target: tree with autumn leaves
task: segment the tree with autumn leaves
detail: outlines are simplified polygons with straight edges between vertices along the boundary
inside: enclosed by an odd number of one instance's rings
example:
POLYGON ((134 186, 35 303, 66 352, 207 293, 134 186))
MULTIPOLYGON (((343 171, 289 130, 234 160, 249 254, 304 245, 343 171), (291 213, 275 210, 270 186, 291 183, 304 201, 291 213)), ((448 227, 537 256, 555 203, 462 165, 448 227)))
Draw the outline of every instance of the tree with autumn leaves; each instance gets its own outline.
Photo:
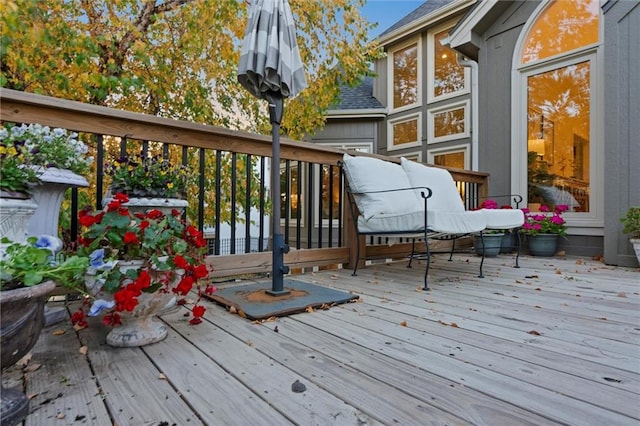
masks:
MULTIPOLYGON (((68 0, 64 1, 16 0, 0 0, 2 5, 0 51, 0 86, 13 89, 170 118, 266 134, 270 131, 266 103, 258 100, 238 84, 236 75, 241 43, 247 20, 248 1, 234 0, 68 0)), ((324 114, 338 99, 341 84, 354 85, 370 73, 369 64, 383 53, 368 37, 368 32, 375 24, 367 23, 358 13, 365 0, 289 0, 297 27, 299 47, 309 85, 297 98, 286 100, 282 131, 295 139, 322 129, 325 119, 324 114)), ((225 215, 232 210, 228 200, 221 200, 225 215)), ((259 203, 257 187, 252 196, 252 205, 259 203)), ((240 168, 255 167, 239 158, 240 168)), ((179 161, 180 151, 171 152, 173 161, 179 161)), ((114 143, 110 149, 116 153, 120 148, 114 143)), ((191 161, 198 163, 195 152, 191 161)), ((230 191, 223 187, 223 196, 230 191)), ((231 162, 225 158, 223 164, 231 162)))
MULTIPOLYGON (((199 123, 267 133, 269 126, 265 102, 258 101, 237 83, 236 74, 241 41, 246 26, 248 1, 235 0, 76 0, 43 2, 39 0, 1 0, 3 12, 0 19, 3 30, 0 52, 0 83, 2 87, 199 123)), ((337 100, 340 84, 355 84, 370 71, 368 65, 382 53, 367 35, 372 26, 359 15, 359 8, 366 0, 289 0, 298 30, 298 42, 309 85, 297 98, 290 100, 282 124, 282 130, 295 139, 323 127, 324 113, 337 100)))

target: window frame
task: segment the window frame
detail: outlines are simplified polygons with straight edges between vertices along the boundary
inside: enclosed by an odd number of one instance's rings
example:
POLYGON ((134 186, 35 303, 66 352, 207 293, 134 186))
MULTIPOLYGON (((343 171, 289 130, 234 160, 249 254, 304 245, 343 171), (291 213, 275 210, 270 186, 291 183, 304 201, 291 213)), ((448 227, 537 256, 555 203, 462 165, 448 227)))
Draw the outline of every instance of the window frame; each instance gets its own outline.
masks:
POLYGON ((564 216, 567 222, 569 234, 592 235, 604 235, 604 124, 602 118, 604 114, 604 84, 603 80, 604 74, 603 30, 604 20, 600 9, 599 24, 599 39, 598 43, 588 45, 566 52, 527 63, 522 63, 522 49, 531 29, 546 7, 550 5, 551 1, 543 1, 531 15, 522 30, 514 48, 512 60, 511 98, 512 102, 511 155, 512 164, 521 164, 525 167, 511 167, 511 192, 523 194, 526 200, 528 179, 527 172, 527 115, 528 77, 559 68, 589 61, 590 69, 590 127, 589 136, 590 144, 589 171, 589 212, 565 212, 564 216))
POLYGON ((442 107, 429 109, 427 112, 428 116, 427 133, 427 144, 432 144, 450 141, 453 140, 457 140, 470 137, 470 118, 469 114, 470 108, 470 100, 466 98, 466 100, 459 102, 448 104, 442 107), (435 115, 460 109, 462 108, 464 112, 464 128, 462 132, 443 136, 435 137, 435 115))
MULTIPOLYGON (((469 67, 462 67, 464 72, 464 88, 458 91, 436 96, 435 93, 435 54, 436 50, 435 41, 435 35, 444 31, 452 29, 458 21, 456 20, 452 20, 433 28, 428 31, 427 36, 427 50, 429 59, 427 65, 427 102, 432 103, 438 101, 449 99, 464 95, 470 93, 470 81, 471 75, 469 67)), ((453 54, 458 54, 455 50, 451 49, 453 54)))
POLYGON ((440 155, 453 154, 462 152, 464 155, 464 170, 471 170, 471 162, 470 153, 471 151, 469 143, 463 143, 444 147, 440 147, 428 149, 427 154, 427 162, 430 164, 435 164, 435 156, 440 155))
POLYGON ((387 152, 422 146, 422 111, 418 111, 413 113, 387 120, 387 152), (393 144, 394 129, 394 125, 412 121, 417 120, 417 140, 415 141, 404 143, 397 146, 393 144))
POLYGON ((388 110, 389 114, 397 113, 418 107, 422 105, 422 77, 423 73, 422 66, 422 38, 418 36, 411 39, 388 50, 387 53, 387 88, 388 110), (394 95, 394 63, 393 56, 396 52, 406 48, 414 44, 416 45, 417 53, 417 80, 416 84, 417 96, 416 102, 395 108, 393 103, 394 95))

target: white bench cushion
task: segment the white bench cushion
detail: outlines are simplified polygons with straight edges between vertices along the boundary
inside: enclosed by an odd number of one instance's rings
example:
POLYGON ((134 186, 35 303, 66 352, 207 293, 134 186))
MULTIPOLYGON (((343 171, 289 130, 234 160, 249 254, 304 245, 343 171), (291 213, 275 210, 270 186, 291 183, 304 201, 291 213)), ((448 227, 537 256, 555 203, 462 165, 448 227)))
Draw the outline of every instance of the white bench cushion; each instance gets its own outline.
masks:
MULTIPOLYGON (((406 189, 412 186, 407 176, 400 165, 370 157, 355 157, 345 154, 343 158, 344 170, 352 192, 357 193, 395 189, 406 189)), ((402 213, 419 211, 423 205, 412 190, 406 191, 389 192, 354 195, 357 206, 364 219, 369 219, 375 216, 383 217, 396 215, 402 213)))
POLYGON ((487 229, 511 229, 521 227, 524 223, 524 213, 519 209, 481 209, 480 211, 484 214, 486 222, 487 229))
MULTIPOLYGON (((448 234, 464 234, 478 232, 485 229, 485 215, 480 211, 471 211, 453 212, 434 210, 428 209, 428 228, 430 231, 448 234)), ((423 209, 419 211, 399 213, 397 214, 375 215, 367 219, 363 216, 359 216, 358 221, 358 228, 361 233, 385 233, 419 231, 424 231, 424 215, 423 209)))
POLYGON ((424 186, 429 187, 432 191, 432 196, 428 200, 428 206, 429 210, 439 210, 453 212, 461 212, 465 211, 463 203, 451 174, 447 170, 434 167, 425 166, 402 157, 401 160, 401 165, 413 187, 419 187, 424 186))

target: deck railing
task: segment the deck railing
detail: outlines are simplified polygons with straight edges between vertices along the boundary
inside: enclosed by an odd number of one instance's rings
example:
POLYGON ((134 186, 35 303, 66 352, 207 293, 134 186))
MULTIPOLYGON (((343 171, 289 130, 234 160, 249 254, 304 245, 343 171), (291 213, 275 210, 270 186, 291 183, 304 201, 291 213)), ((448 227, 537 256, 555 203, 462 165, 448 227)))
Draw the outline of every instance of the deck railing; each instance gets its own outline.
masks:
MULTIPOLYGON (((88 190, 99 209, 108 182, 102 167, 124 153, 145 153, 154 149, 166 156, 172 155, 192 168, 197 190, 189 194, 189 218, 210 238, 208 262, 214 269, 213 276, 228 276, 250 273, 263 273, 271 271, 271 256, 269 244, 269 201, 268 187, 271 147, 271 138, 267 136, 119 110, 6 89, 0 89, 0 118, 2 122, 33 123, 64 128, 92 136, 89 145, 99 153, 88 190), (104 148, 106 138, 119 138, 120 150, 111 156, 104 148)), ((355 261, 355 234, 345 203, 338 163, 346 151, 311 143, 281 138, 281 173, 282 225, 286 243, 290 245, 291 251, 285 255, 285 263, 294 271, 306 268, 343 264, 353 265, 355 261)), ((488 174, 457 169, 450 169, 468 209, 476 207, 479 200, 487 195, 488 174)), ((360 261, 383 257, 391 258, 405 256, 410 250, 410 244, 397 244, 390 246, 382 241, 370 241, 360 261)), ((73 197, 71 218, 77 217, 77 192, 73 197)), ((69 231, 72 239, 77 233, 77 226, 72 219, 69 231)), ((370 155, 350 150, 350 155, 370 155)), ((392 161, 399 161, 390 157, 380 157, 392 161)))

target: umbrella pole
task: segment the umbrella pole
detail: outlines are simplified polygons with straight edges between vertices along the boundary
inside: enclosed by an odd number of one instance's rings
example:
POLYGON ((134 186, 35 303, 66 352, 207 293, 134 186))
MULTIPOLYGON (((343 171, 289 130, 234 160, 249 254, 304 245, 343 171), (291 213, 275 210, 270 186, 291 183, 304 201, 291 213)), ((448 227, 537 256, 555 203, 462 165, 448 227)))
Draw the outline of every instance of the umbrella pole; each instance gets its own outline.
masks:
POLYGON ((289 267, 284 265, 284 254, 289 251, 289 247, 284 242, 284 237, 282 233, 280 225, 281 213, 281 208, 280 161, 280 148, 279 135, 280 127, 283 111, 283 98, 281 94, 276 92, 272 92, 265 95, 269 103, 269 109, 270 119, 272 126, 272 153, 271 176, 272 200, 273 211, 272 216, 272 236, 273 240, 272 255, 272 287, 271 291, 267 290, 267 294, 274 296, 286 295, 291 292, 288 290, 284 290, 283 275, 289 272, 289 267))

